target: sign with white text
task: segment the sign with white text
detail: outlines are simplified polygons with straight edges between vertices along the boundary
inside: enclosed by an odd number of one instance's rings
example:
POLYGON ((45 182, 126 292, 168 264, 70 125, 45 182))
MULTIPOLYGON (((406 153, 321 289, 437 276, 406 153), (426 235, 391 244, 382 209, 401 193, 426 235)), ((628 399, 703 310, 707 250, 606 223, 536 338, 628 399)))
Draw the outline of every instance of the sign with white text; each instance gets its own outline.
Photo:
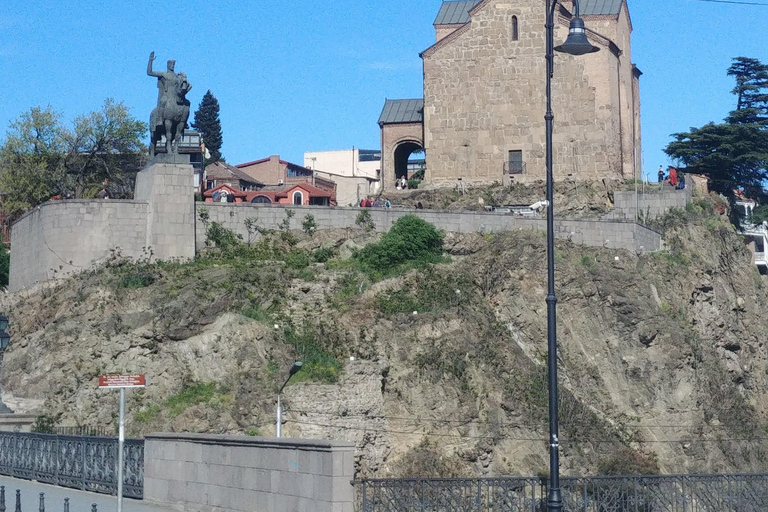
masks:
POLYGON ((127 388, 146 387, 146 378, 144 374, 139 375, 115 375, 99 376, 99 388, 127 388))

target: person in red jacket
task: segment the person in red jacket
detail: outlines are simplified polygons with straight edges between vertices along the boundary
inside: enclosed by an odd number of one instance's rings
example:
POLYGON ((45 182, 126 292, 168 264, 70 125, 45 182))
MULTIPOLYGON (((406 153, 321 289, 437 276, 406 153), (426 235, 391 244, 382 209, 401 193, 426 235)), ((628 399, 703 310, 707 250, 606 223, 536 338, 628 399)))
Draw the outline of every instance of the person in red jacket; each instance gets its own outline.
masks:
POLYGON ((669 172, 669 179, 670 183, 673 187, 677 187, 677 172, 675 168, 674 167, 670 167, 669 172))

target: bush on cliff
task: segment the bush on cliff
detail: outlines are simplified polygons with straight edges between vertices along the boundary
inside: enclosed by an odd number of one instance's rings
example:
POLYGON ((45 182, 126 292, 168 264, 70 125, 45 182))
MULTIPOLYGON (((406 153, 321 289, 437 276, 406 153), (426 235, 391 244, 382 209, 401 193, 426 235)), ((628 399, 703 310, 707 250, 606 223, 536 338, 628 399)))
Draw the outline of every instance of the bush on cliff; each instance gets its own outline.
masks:
POLYGON ((385 275, 391 273, 396 267, 406 264, 421 266, 442 261, 443 248, 443 233, 431 224, 414 215, 407 215, 400 218, 382 238, 378 243, 368 245, 356 254, 356 258, 364 268, 368 271, 385 275))

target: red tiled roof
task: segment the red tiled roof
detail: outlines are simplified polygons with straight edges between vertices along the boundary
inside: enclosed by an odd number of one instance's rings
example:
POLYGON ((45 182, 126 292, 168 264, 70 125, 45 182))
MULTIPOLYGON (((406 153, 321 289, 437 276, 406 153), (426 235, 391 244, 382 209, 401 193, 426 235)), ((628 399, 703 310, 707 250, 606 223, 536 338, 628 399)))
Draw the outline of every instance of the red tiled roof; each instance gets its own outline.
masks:
POLYGON ((240 197, 244 198, 247 196, 246 192, 241 191, 234 188, 227 184, 222 184, 222 185, 204 192, 203 195, 205 197, 213 197, 214 193, 223 189, 226 189, 227 192, 234 195, 236 197, 240 197))

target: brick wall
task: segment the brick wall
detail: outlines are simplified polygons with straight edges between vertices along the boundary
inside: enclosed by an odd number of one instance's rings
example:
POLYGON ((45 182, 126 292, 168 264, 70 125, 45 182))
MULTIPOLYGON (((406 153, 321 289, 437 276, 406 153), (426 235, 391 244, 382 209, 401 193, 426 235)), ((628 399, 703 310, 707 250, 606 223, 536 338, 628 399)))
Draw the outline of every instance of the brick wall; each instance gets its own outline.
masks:
POLYGON ((233 511, 256 512, 289 511, 322 512, 353 512, 354 445, 331 441, 266 438, 237 436, 190 434, 152 434, 145 437, 144 500, 158 504, 172 506, 191 512, 226 512, 233 511))
POLYGON ((618 220, 634 220, 636 212, 640 213, 638 218, 650 220, 664 215, 672 208, 685 208, 692 198, 692 188, 688 187, 683 190, 676 190, 667 184, 660 190, 658 184, 646 184, 644 193, 642 185, 638 185, 638 193, 631 191, 614 192, 614 209, 604 218, 618 220))
POLYGON ((27 213, 13 225, 9 291, 14 291, 55 278, 88 269, 95 263, 109 256, 111 249, 120 248, 122 255, 139 258, 146 243, 146 232, 147 204, 134 201, 104 200, 70 200, 45 203, 27 213))

